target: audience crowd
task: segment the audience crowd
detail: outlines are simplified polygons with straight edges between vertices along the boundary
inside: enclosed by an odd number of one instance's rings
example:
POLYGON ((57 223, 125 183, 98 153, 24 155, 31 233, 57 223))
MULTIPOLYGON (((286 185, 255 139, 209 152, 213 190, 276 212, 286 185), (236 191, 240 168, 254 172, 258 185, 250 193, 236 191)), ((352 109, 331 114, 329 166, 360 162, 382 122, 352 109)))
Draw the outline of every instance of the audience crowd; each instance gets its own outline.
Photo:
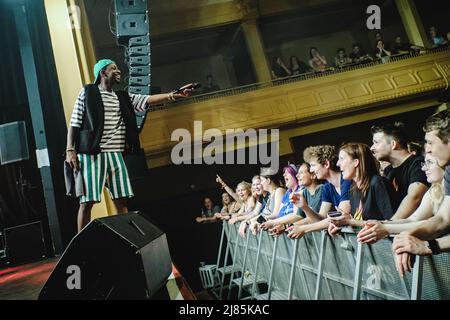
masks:
MULTIPOLYGON (((337 49, 336 54, 332 59, 332 63, 328 62, 326 57, 321 53, 317 47, 311 47, 309 51, 309 59, 307 63, 301 60, 296 56, 291 56, 289 66, 285 64, 282 58, 278 56, 273 59, 272 70, 272 77, 276 79, 312 73, 322 73, 326 71, 330 71, 377 61, 384 63, 388 62, 391 57, 395 57, 409 55, 415 55, 425 51, 424 47, 405 42, 400 35, 396 35, 392 45, 384 41, 382 33, 378 31, 374 36, 374 48, 373 55, 366 52, 359 43, 353 44, 351 52, 348 55, 345 48, 341 48, 337 49)), ((441 47, 450 46, 450 31, 447 32, 445 37, 440 35, 435 27, 431 27, 429 30, 431 49, 441 47)))
MULTIPOLYGON (((227 220, 229 224, 238 223, 240 236, 249 231, 254 235, 265 230, 275 237, 285 232, 289 238, 296 239, 314 231, 325 230, 332 236, 338 235, 343 227, 353 228, 359 241, 366 244, 372 244, 391 235, 393 239, 393 249, 397 269, 402 276, 412 268, 414 255, 431 255, 450 250, 450 160, 450 111, 444 110, 429 116, 423 126, 425 145, 415 141, 408 141, 405 127, 401 122, 371 127, 372 146, 361 143, 345 143, 338 148, 330 145, 310 146, 304 150, 302 163, 298 165, 288 164, 281 171, 283 178, 279 181, 276 173, 267 168, 261 168, 260 174, 253 177, 250 183, 243 181, 233 189, 219 175, 215 179, 224 191, 222 195, 223 209, 213 208, 212 199, 205 199, 205 219, 227 220)), ((311 55, 317 65, 325 62, 318 50, 311 50, 311 55)))

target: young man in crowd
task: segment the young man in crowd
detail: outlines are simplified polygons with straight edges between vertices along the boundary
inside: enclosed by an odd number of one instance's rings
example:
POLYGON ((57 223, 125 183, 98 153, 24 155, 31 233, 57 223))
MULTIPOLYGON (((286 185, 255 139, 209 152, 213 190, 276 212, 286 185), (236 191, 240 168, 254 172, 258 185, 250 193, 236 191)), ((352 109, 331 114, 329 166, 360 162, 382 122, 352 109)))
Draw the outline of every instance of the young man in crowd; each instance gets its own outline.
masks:
MULTIPOLYGON (((371 150, 378 161, 386 161, 391 164, 384 169, 384 174, 392 184, 397 193, 398 201, 400 205, 391 220, 404 219, 408 218, 418 207, 425 193, 429 187, 425 174, 421 169, 421 164, 424 160, 423 155, 413 155, 408 151, 406 135, 404 131, 404 126, 401 122, 382 126, 376 126, 372 127, 373 143, 371 150)), ((372 243, 388 236, 387 232, 379 227, 379 223, 369 227, 367 226, 358 234, 358 238, 370 236, 372 243)))
POLYGON ((294 238, 300 238, 306 233, 320 230, 327 229, 329 224, 327 217, 328 212, 334 211, 336 206, 344 212, 350 212, 349 190, 351 185, 351 181, 343 179, 340 170, 337 166, 338 157, 334 146, 326 145, 309 147, 304 151, 304 160, 310 165, 310 169, 319 180, 326 180, 326 183, 322 186, 322 191, 320 211, 317 213, 310 207, 304 197, 300 194, 298 199, 295 203, 306 215, 307 219, 303 219, 311 224, 296 224, 288 228, 289 233, 287 237, 294 238))
POLYGON ((410 271, 412 266, 410 254, 421 255, 430 255, 450 250, 450 235, 445 235, 450 232, 450 116, 448 110, 444 110, 429 117, 426 121, 424 127, 426 144, 425 145, 425 151, 435 157, 440 167, 445 168, 444 183, 444 199, 436 215, 409 231, 401 233, 394 238, 393 249, 396 254, 397 266, 401 275, 406 271, 410 271))

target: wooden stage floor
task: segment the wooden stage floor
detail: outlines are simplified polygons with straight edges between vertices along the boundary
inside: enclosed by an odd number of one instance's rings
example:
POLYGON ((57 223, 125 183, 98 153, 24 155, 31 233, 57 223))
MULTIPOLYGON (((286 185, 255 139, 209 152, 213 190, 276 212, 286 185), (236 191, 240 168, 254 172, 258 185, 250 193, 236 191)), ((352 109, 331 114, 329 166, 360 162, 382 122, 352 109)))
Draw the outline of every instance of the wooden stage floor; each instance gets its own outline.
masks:
MULTIPOLYGON (((50 275, 59 259, 58 257, 18 266, 7 266, 0 269, 0 300, 36 300, 41 289, 50 275)), ((173 283, 172 288, 171 297, 179 296, 174 300, 182 299, 185 300, 196 300, 197 298, 185 280, 174 267, 173 272, 174 277, 168 281, 173 283)), ((200 299, 207 299, 205 295, 200 294, 200 299)))
POLYGON ((4 267, 3 269, 0 269, 0 300, 36 300, 42 287, 52 271, 59 258, 54 258, 19 266, 4 267))

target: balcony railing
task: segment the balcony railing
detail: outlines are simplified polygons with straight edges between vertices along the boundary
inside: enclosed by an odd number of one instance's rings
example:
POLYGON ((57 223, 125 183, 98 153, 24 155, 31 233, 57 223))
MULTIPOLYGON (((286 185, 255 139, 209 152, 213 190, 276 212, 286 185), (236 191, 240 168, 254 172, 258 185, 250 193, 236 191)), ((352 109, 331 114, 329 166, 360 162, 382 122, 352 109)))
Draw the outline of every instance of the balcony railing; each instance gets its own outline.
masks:
POLYGON ((265 88, 283 85, 295 82, 304 81, 315 79, 331 75, 349 72, 368 68, 379 65, 384 65, 406 60, 416 57, 429 55, 441 52, 448 52, 450 55, 450 47, 442 47, 440 48, 429 49, 418 54, 400 54, 391 56, 386 59, 376 59, 369 63, 352 64, 342 67, 329 67, 323 72, 309 72, 297 75, 280 78, 265 82, 255 83, 242 86, 225 89, 203 94, 198 94, 188 98, 182 99, 166 104, 162 104, 152 107, 149 112, 175 107, 181 105, 201 102, 216 98, 227 97, 240 94, 247 92, 265 88))
POLYGON ((196 96, 163 106, 155 107, 149 115, 141 136, 141 145, 145 150, 148 159, 165 158, 169 157, 171 147, 177 143, 170 140, 171 133, 178 128, 187 129, 194 138, 193 125, 195 121, 202 121, 203 131, 214 128, 224 133, 227 129, 270 128, 297 127, 306 122, 327 117, 360 112, 381 107, 387 104, 392 105, 397 102, 429 96, 438 93, 448 87, 450 75, 450 49, 442 48, 419 55, 393 57, 386 63, 376 62, 319 73, 307 74, 275 80, 265 83, 258 83, 196 96))

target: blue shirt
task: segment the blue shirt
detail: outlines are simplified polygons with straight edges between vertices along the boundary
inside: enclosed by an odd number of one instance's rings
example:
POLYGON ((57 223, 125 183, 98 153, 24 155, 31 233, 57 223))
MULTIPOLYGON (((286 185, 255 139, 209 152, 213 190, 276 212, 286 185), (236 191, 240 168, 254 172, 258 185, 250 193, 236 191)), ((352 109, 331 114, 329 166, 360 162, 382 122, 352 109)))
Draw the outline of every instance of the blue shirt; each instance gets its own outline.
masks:
MULTIPOLYGON (((289 200, 289 198, 293 191, 290 189, 288 189, 288 190, 284 195, 282 199, 282 200, 279 212, 278 217, 281 217, 290 214, 294 212, 294 205, 289 200)), ((300 186, 299 185, 295 191, 296 192, 298 192, 300 190, 300 186)))
POLYGON ((350 188, 352 184, 352 180, 344 180, 341 173, 340 186, 340 188, 341 194, 339 194, 334 186, 334 185, 327 181, 324 185, 322 191, 322 202, 326 202, 330 203, 334 206, 339 206, 339 203, 343 201, 350 200, 349 193, 350 188))

